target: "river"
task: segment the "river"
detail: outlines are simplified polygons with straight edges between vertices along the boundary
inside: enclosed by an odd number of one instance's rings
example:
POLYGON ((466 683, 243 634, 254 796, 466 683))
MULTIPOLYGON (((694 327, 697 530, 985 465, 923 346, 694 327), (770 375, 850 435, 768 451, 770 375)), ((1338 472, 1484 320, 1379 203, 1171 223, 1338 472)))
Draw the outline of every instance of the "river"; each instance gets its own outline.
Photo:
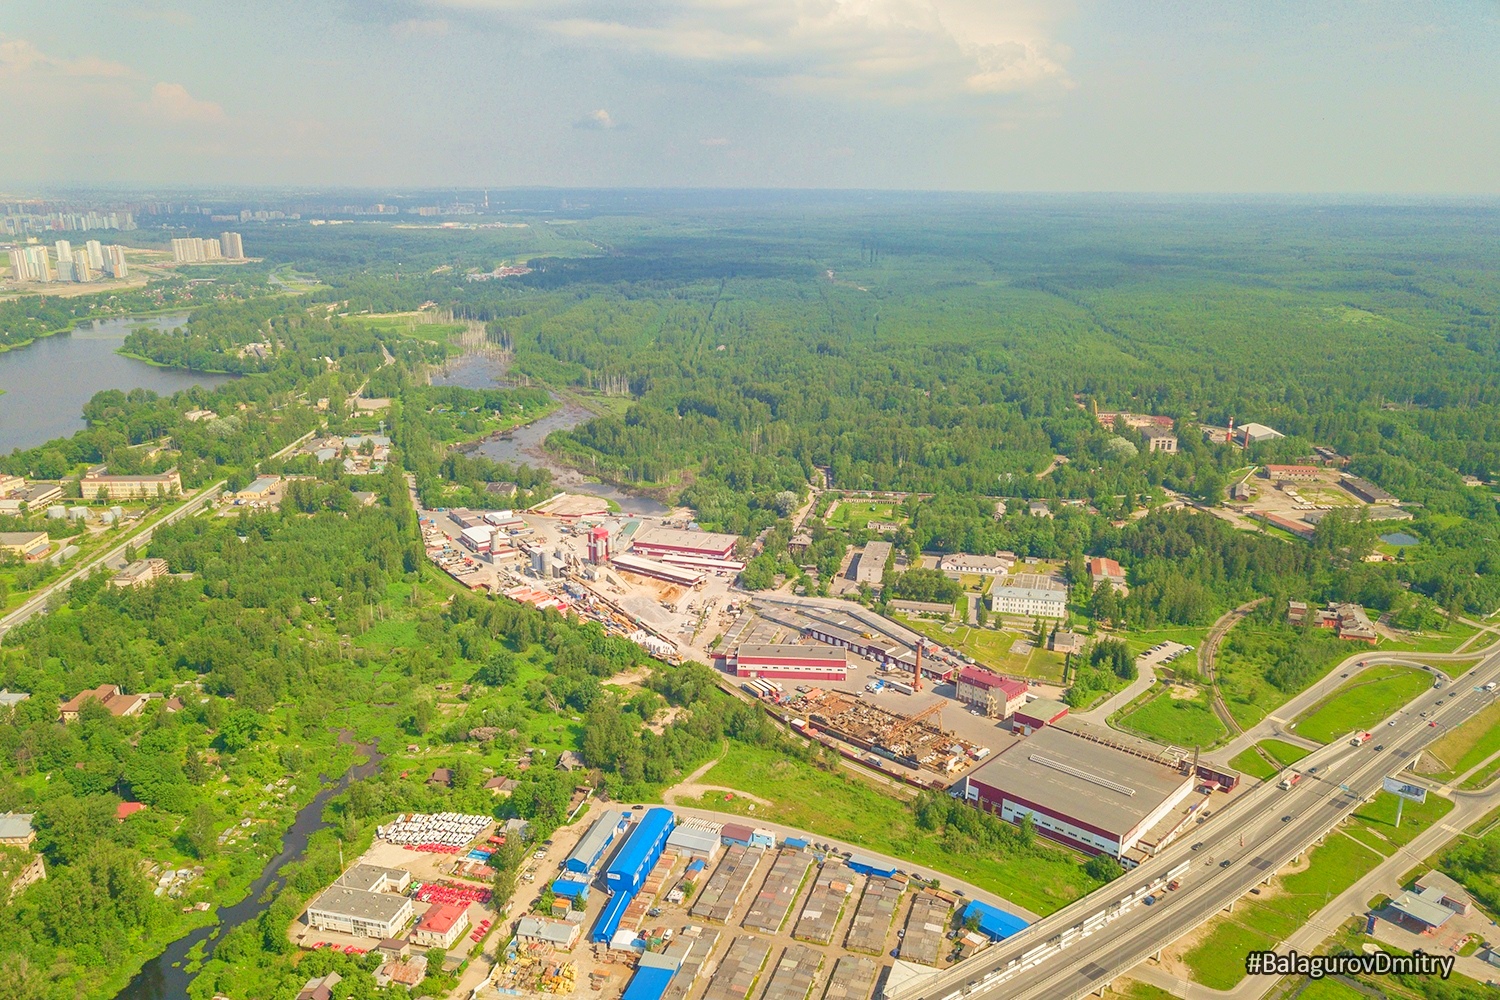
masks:
MULTIPOLYGON (((555 485, 570 492, 603 498, 617 503, 624 514, 641 516, 662 516, 669 508, 652 498, 632 493, 610 484, 589 481, 577 470, 557 462, 543 447, 546 437, 554 431, 569 430, 595 416, 590 410, 573 400, 561 397, 554 393, 552 398, 562 401, 562 406, 545 417, 502 434, 489 437, 464 447, 465 451, 499 462, 545 468, 552 474, 555 485)), ((465 356, 452 361, 430 379, 433 385, 449 385, 476 389, 505 388, 514 384, 504 378, 503 367, 493 359, 476 356, 465 356)))
POLYGON ((41 338, 27 346, 0 353, 0 454, 30 448, 83 429, 82 408, 94 394, 102 390, 144 388, 165 396, 193 386, 216 386, 233 377, 162 368, 115 353, 131 330, 141 325, 172 330, 187 321, 186 313, 147 318, 121 317, 97 320, 79 326, 71 332, 41 338))
POLYGON ((206 943, 205 960, 215 943, 236 927, 258 918, 283 886, 278 874, 285 865, 302 857, 310 836, 327 826, 322 817, 327 802, 346 788, 351 780, 367 778, 376 773, 383 756, 371 745, 356 746, 357 753, 368 758, 365 763, 353 765, 337 782, 321 790, 308 805, 299 810, 289 831, 284 835, 282 852, 269 862, 240 903, 217 910, 218 923, 198 928, 168 945, 165 951, 147 963, 117 996, 118 1000, 179 1000, 187 995, 188 986, 195 976, 184 968, 188 956, 198 944, 206 943))

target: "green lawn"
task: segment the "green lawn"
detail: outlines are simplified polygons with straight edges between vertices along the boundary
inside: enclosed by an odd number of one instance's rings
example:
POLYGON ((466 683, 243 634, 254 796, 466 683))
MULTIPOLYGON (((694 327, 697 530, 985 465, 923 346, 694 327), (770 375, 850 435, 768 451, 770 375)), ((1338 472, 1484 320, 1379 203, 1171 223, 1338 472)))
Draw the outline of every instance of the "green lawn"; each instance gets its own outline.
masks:
POLYGON ((1174 994, 1150 984, 1134 981, 1127 981, 1122 990, 1110 989, 1103 994, 1104 1000, 1174 1000, 1174 994))
POLYGON ((1262 757, 1252 748, 1241 752, 1231 759, 1230 766, 1245 775, 1263 780, 1272 780, 1279 771, 1262 757))
POLYGON ((1214 745, 1228 736, 1228 730, 1212 710, 1207 691, 1202 691, 1194 698, 1174 698, 1164 684, 1157 686, 1162 689, 1138 708, 1116 719, 1117 725, 1150 738, 1160 740, 1179 747, 1205 747, 1214 745))
MULTIPOLYGON (((1273 778, 1280 771, 1252 748, 1238 754, 1231 760, 1230 765, 1246 774, 1265 780, 1273 778)), ((1290 766, 1310 753, 1302 747, 1276 739, 1268 739, 1259 742, 1257 746, 1265 751, 1275 760, 1285 766, 1290 766)))
POLYGON ((1062 655, 1035 646, 1027 656, 1012 655, 1010 651, 1012 645, 1023 637, 1015 633, 960 624, 948 632, 941 621, 896 613, 892 616, 901 623, 937 642, 945 644, 972 658, 980 665, 1002 673, 1035 678, 1055 683, 1061 681, 1064 659, 1062 655))
POLYGON ((1432 684, 1430 674, 1414 668, 1391 664, 1376 666, 1345 682, 1331 694, 1301 716, 1291 727, 1305 737, 1327 743, 1342 737, 1353 731, 1373 727, 1418 695, 1432 684))
POLYGON ((830 527, 847 529, 865 528, 871 520, 896 523, 905 523, 906 517, 898 511, 899 504, 892 502, 858 500, 845 500, 839 502, 831 517, 826 522, 830 527))
POLYGON ((1038 854, 1014 857, 967 851, 956 839, 918 828, 909 805, 882 793, 867 782, 844 771, 830 772, 771 751, 735 742, 729 753, 700 780, 705 784, 737 789, 773 802, 769 808, 741 798, 726 801, 722 793, 708 793, 701 801, 684 804, 771 820, 813 833, 849 841, 965 880, 1040 914, 1053 912, 1095 887, 1074 858, 1060 849, 1043 848, 1038 854))
POLYGON ((1428 752, 1450 766, 1448 770, 1433 776, 1437 780, 1451 780, 1475 767, 1491 755, 1500 751, 1500 701, 1496 701, 1427 747, 1428 752))
POLYGON ((1398 639, 1382 639, 1378 648, 1383 652, 1405 651, 1433 653, 1450 653, 1480 630, 1461 622, 1453 622, 1446 629, 1439 631, 1435 630, 1416 634, 1398 639))
POLYGON ((1461 787, 1467 790, 1475 790, 1483 788, 1490 784, 1500 772, 1500 761, 1496 761, 1485 767, 1463 782, 1461 787))
POLYGON ((1350 824, 1344 832, 1388 857, 1398 849, 1438 822, 1452 810, 1454 805, 1450 800, 1429 793, 1426 802, 1419 804, 1407 801, 1402 808, 1401 827, 1395 827, 1398 796, 1382 791, 1370 802, 1363 805, 1352 815, 1350 824))
POLYGON ((1369 995, 1337 979, 1325 978, 1317 980, 1309 980, 1304 988, 1296 994, 1298 1000, 1369 1000, 1369 995))
POLYGON ((1309 853, 1307 869, 1279 878, 1274 894, 1240 900, 1234 913, 1221 916, 1208 935, 1184 955, 1184 961, 1191 970, 1195 981, 1215 989, 1230 990, 1245 977, 1244 962, 1248 950, 1269 949, 1295 932, 1333 896, 1338 894, 1379 863, 1381 856, 1347 836, 1337 832, 1309 853))
POLYGON ((1304 758, 1311 752, 1298 745, 1275 739, 1262 740, 1258 745, 1284 766, 1292 765, 1304 758))

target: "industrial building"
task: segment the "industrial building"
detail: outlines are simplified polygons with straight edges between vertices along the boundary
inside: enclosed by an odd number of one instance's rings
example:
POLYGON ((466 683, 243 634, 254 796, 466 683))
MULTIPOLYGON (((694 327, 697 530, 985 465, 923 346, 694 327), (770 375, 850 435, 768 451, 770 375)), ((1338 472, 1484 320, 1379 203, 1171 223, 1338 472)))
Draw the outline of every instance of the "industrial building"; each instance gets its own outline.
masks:
POLYGON ((594 870, 619 831, 629 824, 629 813, 621 811, 607 813, 595 821, 575 847, 564 863, 564 869, 571 873, 586 875, 594 870))
POLYGON ((1020 917, 978 900, 971 900, 962 913, 962 918, 966 925, 971 920, 977 920, 978 931, 994 941, 1003 940, 1025 929, 1029 924, 1020 917))
POLYGON ((410 920, 413 914, 412 900, 406 896, 391 892, 366 891, 336 884, 317 896, 306 912, 309 927, 378 939, 395 937, 410 920))
POLYGON ((662 853, 674 825, 674 815, 668 808, 657 807, 647 810, 605 872, 605 884, 612 894, 594 928, 592 940, 599 943, 608 943, 618 928, 625 911, 638 892, 644 880, 662 853))
POLYGON ((711 862, 717 857, 722 845, 720 830, 691 827, 678 825, 667 838, 667 847, 678 854, 692 858, 699 858, 711 862))
POLYGON ((730 559, 739 540, 737 535, 676 529, 652 526, 639 531, 631 542, 631 550, 640 555, 661 558, 683 556, 722 560, 730 559))
POLYGON ((743 645, 723 654, 724 669, 733 671, 738 678, 783 678, 822 681, 842 681, 846 679, 848 667, 848 652, 843 648, 821 645, 770 644, 766 645, 743 645))
POLYGON ((990 591, 991 609, 994 613, 1028 617, 1065 618, 1067 593, 1063 586, 1052 578, 1038 574, 1018 574, 1003 581, 990 591))
POLYGON ((1037 833, 1090 854, 1105 854, 1121 859, 1161 823, 1169 828, 1164 835, 1159 830, 1153 842, 1160 847, 1175 830, 1178 806, 1195 790, 1196 775, 1050 725, 988 759, 963 779, 958 788, 966 800, 1006 821, 1019 823, 1023 816, 1030 815, 1037 833))
POLYGON ((80 482, 81 496, 92 500, 101 492, 110 499, 127 499, 179 495, 184 491, 179 472, 175 469, 168 472, 154 475, 122 476, 107 475, 91 470, 83 476, 80 482))
POLYGON ((1340 481, 1339 485, 1352 494, 1367 503, 1377 505, 1392 505, 1400 503, 1398 498, 1380 487, 1361 478, 1350 476, 1344 476, 1340 481))
POLYGON ((607 527, 601 526, 595 526, 590 531, 588 538, 587 556, 589 562, 597 565, 608 562, 610 558, 610 533, 607 527))
POLYGON ((1150 453, 1160 452, 1174 455, 1178 450, 1178 438, 1171 430, 1158 427, 1146 427, 1141 432, 1142 436, 1146 443, 1150 453))
POLYGON ((1028 688, 1025 683, 1000 676, 982 668, 974 666, 966 666, 959 673, 956 686, 956 695, 959 701, 979 709, 989 716, 996 718, 1007 718, 1024 705, 1028 688))
POLYGON ((612 556, 611 563, 614 568, 685 587, 692 587, 704 581, 704 574, 700 571, 626 553, 612 556))

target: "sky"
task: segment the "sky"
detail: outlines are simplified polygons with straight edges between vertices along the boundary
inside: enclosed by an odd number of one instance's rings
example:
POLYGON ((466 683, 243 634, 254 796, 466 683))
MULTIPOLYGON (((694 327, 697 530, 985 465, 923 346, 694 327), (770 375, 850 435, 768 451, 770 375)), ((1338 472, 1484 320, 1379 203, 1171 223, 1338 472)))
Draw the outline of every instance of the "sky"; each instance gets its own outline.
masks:
POLYGON ((0 4, 0 187, 197 186, 881 188, 911 190, 1488 195, 1500 194, 1500 0, 1452 2, 1131 0, 217 0, 50 0, 0 4))

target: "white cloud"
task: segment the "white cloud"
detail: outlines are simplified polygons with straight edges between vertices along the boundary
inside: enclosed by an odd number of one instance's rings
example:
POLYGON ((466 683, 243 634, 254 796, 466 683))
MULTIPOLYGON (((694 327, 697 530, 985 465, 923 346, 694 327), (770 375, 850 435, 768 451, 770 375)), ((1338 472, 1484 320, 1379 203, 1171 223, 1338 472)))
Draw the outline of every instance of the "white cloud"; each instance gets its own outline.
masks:
POLYGON ((175 123, 206 124, 217 124, 227 120, 224 110, 218 103, 193 97, 183 84, 160 82, 153 87, 149 100, 145 103, 145 111, 152 117, 175 123))
POLYGON ((448 20, 441 18, 410 18, 392 24, 390 28, 392 34, 399 38, 420 37, 441 37, 449 34, 450 26, 448 20))
POLYGON ((597 109, 574 122, 573 128, 584 130, 608 130, 616 128, 617 124, 606 109, 597 109))
POLYGON ((0 76, 12 77, 42 74, 89 79, 117 79, 137 76, 135 72, 123 64, 89 55, 78 59, 62 59, 45 54, 29 41, 0 35, 0 76))
POLYGON ((425 0, 426 5, 485 16, 509 26, 528 27, 577 44, 622 53, 668 58, 725 71, 768 86, 839 92, 850 96, 894 100, 994 95, 1065 89, 1073 86, 1064 65, 1069 52, 1051 38, 1051 23, 1058 5, 1041 0, 664 0, 646 6, 608 0, 425 0))

